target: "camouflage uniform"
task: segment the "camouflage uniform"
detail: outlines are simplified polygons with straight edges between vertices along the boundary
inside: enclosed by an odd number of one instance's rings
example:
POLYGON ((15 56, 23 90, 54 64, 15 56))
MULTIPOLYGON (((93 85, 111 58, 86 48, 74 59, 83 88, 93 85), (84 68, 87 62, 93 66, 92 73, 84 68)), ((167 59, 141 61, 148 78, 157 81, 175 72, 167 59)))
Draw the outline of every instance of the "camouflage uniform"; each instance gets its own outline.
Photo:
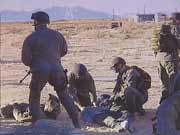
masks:
MULTIPOLYGON (((40 118, 40 97, 41 91, 46 84, 47 82, 54 87, 54 89, 56 92, 61 102, 64 106, 72 119, 73 123, 77 123, 78 121, 78 112, 72 100, 69 96, 66 89, 67 85, 66 76, 64 72, 64 70, 61 64, 61 57, 65 56, 67 52, 67 45, 65 40, 63 36, 58 32, 48 28, 47 27, 47 26, 43 24, 41 25, 35 26, 35 31, 26 38, 23 44, 22 53, 22 61, 25 65, 30 67, 30 70, 32 74, 32 76, 30 84, 30 90, 29 101, 30 111, 32 114, 32 118, 33 122, 34 122, 40 118)), ((37 14, 44 14, 44 12, 37 12, 37 14)))
POLYGON ((133 68, 129 68, 123 73, 118 75, 117 82, 115 87, 114 89, 115 97, 114 101, 117 98, 121 97, 122 103, 120 100, 120 104, 123 103, 124 103, 125 109, 129 111, 127 112, 133 113, 140 110, 138 109, 142 109, 143 104, 148 100, 148 93, 147 89, 143 89, 140 85, 141 79, 140 81, 141 76, 139 72, 137 72, 137 70, 133 68))
POLYGON ((92 100, 95 104, 97 100, 96 90, 93 78, 92 77, 89 72, 88 74, 88 71, 83 79, 79 78, 76 74, 72 72, 69 77, 69 90, 70 92, 73 96, 75 101, 79 102, 81 106, 88 107, 86 106, 91 106, 93 105, 91 101, 90 94, 91 92, 92 96, 93 100, 92 100))
POLYGON ((157 55, 156 56, 157 61, 158 59, 159 65, 158 70, 159 76, 161 80, 162 84, 162 93, 161 102, 171 94, 173 94, 167 89, 171 89, 170 83, 169 82, 174 79, 175 74, 176 74, 179 69, 179 64, 178 47, 179 49, 177 40, 175 36, 171 34, 171 26, 169 25, 163 25, 158 28, 158 29, 156 28, 153 34, 151 41, 151 46, 154 47, 153 49, 157 55), (169 35, 169 37, 165 39, 166 38, 162 39, 165 41, 161 41, 159 38, 160 34, 165 35, 169 35), (166 42, 166 48, 158 48, 160 45, 161 47, 162 42, 166 42), (167 30, 166 32, 165 27, 170 28, 170 31, 167 30), (157 48, 155 49, 156 46, 157 48), (159 49, 161 50, 158 50, 159 49))

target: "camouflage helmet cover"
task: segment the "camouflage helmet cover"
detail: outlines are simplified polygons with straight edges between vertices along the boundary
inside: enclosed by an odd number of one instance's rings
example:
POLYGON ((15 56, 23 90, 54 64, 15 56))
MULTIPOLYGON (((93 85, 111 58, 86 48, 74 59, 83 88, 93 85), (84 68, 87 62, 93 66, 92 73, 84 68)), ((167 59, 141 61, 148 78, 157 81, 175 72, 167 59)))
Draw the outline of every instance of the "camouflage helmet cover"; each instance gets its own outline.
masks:
POLYGON ((41 11, 37 11, 39 12, 32 13, 31 19, 35 20, 40 24, 49 24, 50 22, 49 15, 45 12, 41 11))

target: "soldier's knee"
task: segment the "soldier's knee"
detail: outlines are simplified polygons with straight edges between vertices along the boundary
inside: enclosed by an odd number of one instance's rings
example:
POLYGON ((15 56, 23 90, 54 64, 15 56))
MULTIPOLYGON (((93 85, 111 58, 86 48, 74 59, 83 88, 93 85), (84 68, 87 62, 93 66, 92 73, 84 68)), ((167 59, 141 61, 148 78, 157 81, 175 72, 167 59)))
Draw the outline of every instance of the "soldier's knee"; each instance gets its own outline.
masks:
POLYGON ((129 87, 125 89, 124 92, 125 96, 130 96, 134 95, 133 88, 129 87))

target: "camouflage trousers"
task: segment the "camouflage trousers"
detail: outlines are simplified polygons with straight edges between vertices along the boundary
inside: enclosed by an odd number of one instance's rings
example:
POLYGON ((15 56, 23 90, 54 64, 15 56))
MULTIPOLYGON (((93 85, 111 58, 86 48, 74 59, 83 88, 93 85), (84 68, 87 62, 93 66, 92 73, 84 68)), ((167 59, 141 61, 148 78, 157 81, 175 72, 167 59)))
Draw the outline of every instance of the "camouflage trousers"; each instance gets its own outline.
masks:
POLYGON ((180 93, 179 91, 175 93, 172 96, 167 98, 162 102, 157 111, 157 118, 156 135, 180 135, 180 93))
POLYGON ((135 113, 136 112, 140 110, 138 109, 141 109, 143 105, 148 99, 148 94, 147 90, 145 91, 144 89, 144 93, 142 93, 138 90, 132 87, 128 87, 124 89, 124 92, 120 92, 115 95, 114 102, 110 109, 112 111, 125 110, 126 110, 131 113, 135 113))
POLYGON ((41 90, 43 89, 47 82, 53 86, 63 106, 64 106, 68 113, 71 118, 77 120, 78 115, 78 111, 74 104, 73 100, 70 97, 67 92, 66 87, 66 83, 65 76, 64 72, 56 71, 58 72, 48 73, 32 73, 32 76, 30 86, 29 104, 30 112, 32 116, 32 121, 34 122, 41 118, 40 101, 41 90))
POLYGON ((161 80, 162 86, 162 95, 161 99, 160 103, 161 102, 167 97, 171 94, 174 92, 169 90, 174 90, 173 85, 174 87, 174 80, 175 76, 179 69, 179 63, 180 57, 179 59, 178 53, 173 53, 161 52, 157 54, 157 58, 159 63, 158 72, 159 76, 161 80))

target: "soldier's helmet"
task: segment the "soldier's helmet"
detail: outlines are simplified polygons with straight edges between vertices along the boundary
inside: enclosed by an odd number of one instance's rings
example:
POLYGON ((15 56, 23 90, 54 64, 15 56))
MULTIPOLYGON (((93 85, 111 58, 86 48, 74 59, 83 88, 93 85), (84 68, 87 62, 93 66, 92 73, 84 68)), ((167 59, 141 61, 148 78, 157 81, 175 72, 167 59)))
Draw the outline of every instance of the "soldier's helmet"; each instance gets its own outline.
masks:
POLYGON ((117 57, 113 59, 112 64, 111 70, 112 69, 118 65, 118 64, 122 64, 125 65, 126 63, 126 62, 123 58, 119 57, 117 57))
POLYGON ((77 62, 74 66, 74 70, 73 70, 75 74, 77 74, 79 76, 83 76, 87 73, 87 69, 85 65, 78 63, 77 62))
POLYGON ((160 32, 162 34, 170 34, 171 32, 171 26, 167 24, 163 24, 161 27, 160 32))
POLYGON ((180 12, 174 12, 173 14, 172 12, 171 19, 176 20, 180 20, 180 12))
POLYGON ((39 23, 37 24, 49 24, 50 22, 49 15, 45 12, 41 11, 37 11, 39 12, 32 13, 31 19, 34 20, 35 20, 39 23))

